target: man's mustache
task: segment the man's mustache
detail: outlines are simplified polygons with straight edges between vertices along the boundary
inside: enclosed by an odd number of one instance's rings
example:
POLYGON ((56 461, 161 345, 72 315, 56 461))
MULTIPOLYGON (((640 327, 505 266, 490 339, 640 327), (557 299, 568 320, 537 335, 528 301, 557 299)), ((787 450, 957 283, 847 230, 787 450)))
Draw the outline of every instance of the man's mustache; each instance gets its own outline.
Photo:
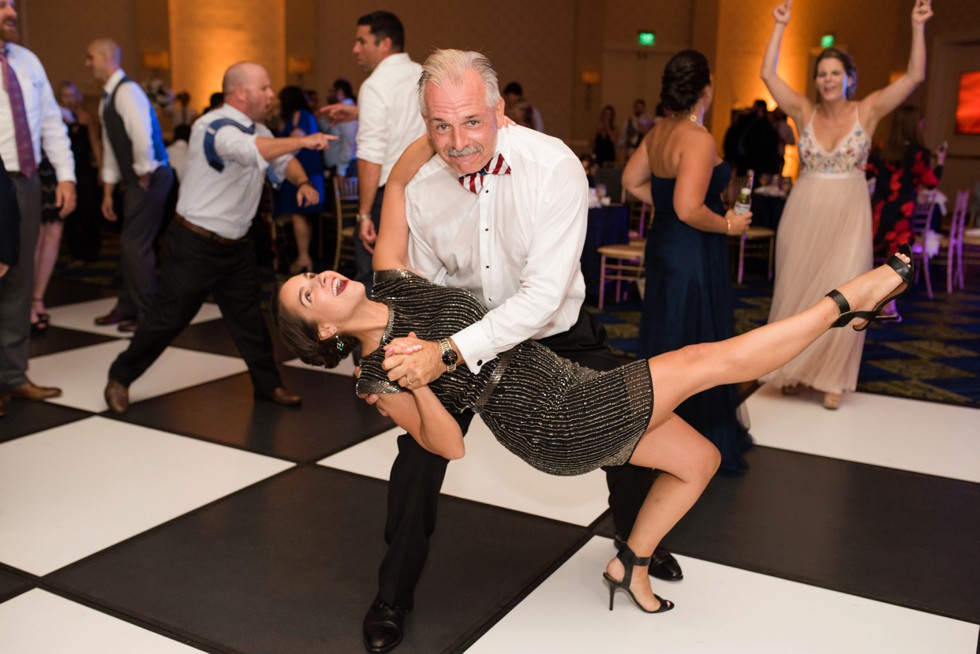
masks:
POLYGON ((463 157, 475 154, 482 153, 482 147, 475 145, 471 145, 460 150, 450 147, 447 151, 447 155, 451 157, 463 157))

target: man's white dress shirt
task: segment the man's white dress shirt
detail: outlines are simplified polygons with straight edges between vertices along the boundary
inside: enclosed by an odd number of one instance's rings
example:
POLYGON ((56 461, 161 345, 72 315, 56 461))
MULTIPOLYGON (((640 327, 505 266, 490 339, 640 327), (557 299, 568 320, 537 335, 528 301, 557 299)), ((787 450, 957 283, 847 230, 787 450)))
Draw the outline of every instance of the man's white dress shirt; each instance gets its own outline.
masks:
POLYGON ((256 145, 256 137, 273 138, 273 133, 262 124, 256 124, 246 115, 232 106, 226 104, 200 117, 192 127, 184 182, 180 186, 177 213, 193 224, 226 238, 236 240, 246 236, 257 210, 263 187, 263 180, 271 166, 273 180, 280 183, 285 177, 286 166, 293 157, 290 153, 273 159, 271 163, 261 156, 256 145), (224 160, 224 168, 221 173, 210 166, 204 153, 203 142, 207 126, 221 118, 229 118, 246 127, 255 125, 255 134, 250 135, 231 125, 220 128, 215 137, 215 151, 224 160))
POLYGON ((407 146, 426 131, 417 98, 417 85, 422 72, 422 66, 412 61, 406 53, 397 53, 384 58, 360 87, 358 96, 359 118, 357 137, 357 159, 381 165, 379 187, 384 185, 393 166, 407 146))
POLYGON ((524 127, 510 127, 498 131, 497 148, 513 171, 511 175, 486 175, 478 195, 462 188, 455 172, 436 155, 421 169, 406 189, 406 208, 410 232, 409 255, 412 268, 430 281, 442 285, 464 288, 474 293, 490 311, 481 321, 451 336, 470 370, 475 373, 490 359, 527 339, 540 339, 566 331, 576 323, 586 293, 580 262, 587 227, 588 189, 586 175, 577 156, 559 140, 524 127))
MULTIPOLYGON (((27 118, 34 149, 35 161, 40 164, 42 147, 54 169, 58 182, 75 181, 74 159, 66 126, 42 64, 34 53, 14 43, 8 43, 8 64, 16 76, 22 91, 27 118)), ((10 102, 6 91, 0 82, 0 155, 8 172, 19 172, 19 163, 10 102)))
MULTIPOLYGON (((152 118, 149 113, 153 110, 146 94, 138 84, 132 82, 126 84, 116 92, 114 107, 122 120, 133 149, 133 168, 137 178, 155 171, 160 165, 154 154, 152 118)), ((123 69, 118 69, 112 74, 103 87, 103 101, 99 105, 99 114, 102 127, 103 155, 102 178, 105 183, 118 184, 122 177, 119 166, 106 129, 103 117, 105 101, 111 97, 116 88, 125 76, 123 69)))

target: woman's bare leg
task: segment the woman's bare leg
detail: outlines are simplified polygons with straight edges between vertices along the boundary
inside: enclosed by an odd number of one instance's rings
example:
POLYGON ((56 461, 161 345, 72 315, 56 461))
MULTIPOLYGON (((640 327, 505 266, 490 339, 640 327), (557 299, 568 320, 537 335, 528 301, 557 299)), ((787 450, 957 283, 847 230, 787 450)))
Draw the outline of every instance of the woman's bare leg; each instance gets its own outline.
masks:
POLYGON ((293 214, 291 218, 297 249, 297 258, 291 267, 292 272, 298 272, 304 268, 311 271, 313 268, 313 264, 310 252, 310 246, 312 238, 312 229, 308 217, 302 214, 293 214))
MULTIPOLYGON (((841 313, 837 305, 831 298, 825 298, 801 313, 725 341, 691 346, 655 357, 650 362, 655 401, 651 422, 634 451, 629 463, 660 469, 661 473, 645 499, 627 543, 638 557, 649 556, 662 539, 696 502, 720 464, 720 454, 714 446, 672 412, 680 402, 698 392, 714 386, 755 379, 783 365, 801 352, 835 322, 841 313)), ((854 310, 870 309, 895 289, 901 280, 891 267, 880 267, 844 284, 839 289, 854 310)), ((646 568, 638 568, 631 579, 631 589, 639 602, 648 610, 656 610, 659 604, 652 591, 646 568)), ((614 579, 623 579, 623 564, 615 557, 607 565, 606 572, 614 579)))
MULTIPOLYGON (((723 341, 690 346, 649 359, 654 386, 654 409, 651 424, 656 425, 667 418, 680 403, 692 395, 715 386, 754 380, 786 364, 830 328, 841 314, 835 301, 825 296, 814 305, 800 313, 723 341)), ((886 264, 847 282, 838 288, 853 310, 869 310, 895 290, 901 283, 901 277, 886 264)))
POLYGON ((32 298, 32 322, 36 321, 38 314, 46 312, 46 308, 43 299, 58 257, 63 228, 63 222, 59 221, 42 224, 37 242, 35 254, 35 263, 34 284, 32 298))
MULTIPOLYGON (((664 537, 695 503, 717 470, 722 458, 716 447, 676 414, 672 414, 655 428, 649 428, 639 442, 630 460, 631 464, 646 467, 657 468, 660 472, 642 505, 626 543, 639 558, 649 556, 664 537)), ((631 589, 639 602, 648 610, 656 610, 660 604, 653 595, 647 567, 636 567, 631 582, 631 589)), ((613 579, 620 580, 624 575, 624 567, 618 558, 612 558, 605 570, 613 579)))

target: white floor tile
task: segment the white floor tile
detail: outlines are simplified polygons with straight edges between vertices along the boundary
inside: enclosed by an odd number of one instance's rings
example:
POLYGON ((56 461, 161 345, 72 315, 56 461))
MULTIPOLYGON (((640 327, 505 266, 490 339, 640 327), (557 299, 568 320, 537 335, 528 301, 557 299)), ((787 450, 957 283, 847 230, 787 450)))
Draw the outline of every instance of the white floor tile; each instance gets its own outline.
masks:
POLYGON ((109 652, 125 652, 145 654, 188 654, 200 651, 145 629, 39 589, 35 589, 0 604, 0 631, 3 651, 13 654, 50 654, 59 653, 86 654, 105 654, 109 652))
POLYGON ((344 359, 334 368, 330 369, 319 366, 312 366, 304 363, 297 358, 284 362, 283 365, 297 368, 317 371, 321 372, 337 374, 349 377, 353 375, 354 367, 353 359, 349 357, 344 359))
POLYGON ((751 433, 757 443, 765 446, 980 483, 980 428, 980 410, 866 393, 846 393, 839 410, 830 412, 821 406, 819 394, 812 393, 796 397, 784 396, 773 386, 765 385, 746 401, 751 422, 751 433))
POLYGON ((678 557, 685 572, 685 580, 678 583, 655 582, 655 592, 677 603, 673 611, 655 616, 641 613, 622 592, 617 594, 614 611, 608 611, 608 592, 600 574, 613 554, 612 541, 597 536, 471 647, 468 654, 560 652, 567 654, 606 652, 670 652, 674 654, 717 652, 731 653, 864 654, 869 652, 975 654, 978 634, 976 625, 685 557, 678 557))
MULTIPOLYGON (((116 306, 116 298, 112 297, 71 304, 51 307, 47 310, 50 315, 50 324, 54 326, 72 329, 122 338, 129 338, 133 334, 119 332, 116 325, 100 326, 94 324, 95 318, 109 313, 116 306)), ((219 307, 213 303, 205 303, 191 322, 193 324, 222 318, 219 307)))
POLYGON ((90 418, 0 444, 0 561, 35 575, 44 575, 63 566, 286 469, 294 465, 281 460, 99 417, 90 418))
MULTIPOLYGON (((606 510, 608 493, 604 473, 597 471, 574 477, 559 477, 545 474, 531 467, 499 445, 478 416, 473 421, 465 440, 466 456, 450 463, 442 490, 444 494, 524 512, 582 526, 588 526, 606 510)), ((388 479, 392 462, 397 454, 396 436, 404 432, 396 428, 322 460, 322 465, 381 479, 388 479)))
MULTIPOLYGON (((63 396, 48 401, 63 405, 99 413, 107 409, 103 396, 109 368, 115 357, 129 346, 129 340, 118 340, 30 359, 29 376, 39 384, 57 386, 63 389, 63 396)), ((243 372, 248 368, 241 358, 168 347, 147 372, 130 386, 130 403, 136 402, 243 372)))

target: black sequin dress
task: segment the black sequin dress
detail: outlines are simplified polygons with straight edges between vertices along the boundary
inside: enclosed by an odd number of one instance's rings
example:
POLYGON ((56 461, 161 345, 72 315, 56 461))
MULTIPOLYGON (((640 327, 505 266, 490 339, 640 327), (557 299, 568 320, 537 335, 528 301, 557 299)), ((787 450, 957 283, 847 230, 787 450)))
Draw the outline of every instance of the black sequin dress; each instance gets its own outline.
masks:
MULTIPOLYGON (((579 475, 603 466, 626 464, 649 423, 653 406, 652 384, 647 362, 643 359, 604 373, 591 370, 561 358, 536 341, 526 341, 484 365, 476 375, 464 365, 443 375, 429 386, 450 413, 478 412, 501 445, 534 467, 553 475, 579 475)), ((356 388, 359 393, 403 393, 403 388, 389 382, 381 364, 384 357, 383 346, 395 337, 407 336, 411 330, 424 341, 445 338, 480 320, 487 311, 473 294, 461 289, 437 286, 407 271, 379 271, 374 276, 374 299, 389 305, 389 321, 379 348, 361 360, 362 372, 356 388)))

